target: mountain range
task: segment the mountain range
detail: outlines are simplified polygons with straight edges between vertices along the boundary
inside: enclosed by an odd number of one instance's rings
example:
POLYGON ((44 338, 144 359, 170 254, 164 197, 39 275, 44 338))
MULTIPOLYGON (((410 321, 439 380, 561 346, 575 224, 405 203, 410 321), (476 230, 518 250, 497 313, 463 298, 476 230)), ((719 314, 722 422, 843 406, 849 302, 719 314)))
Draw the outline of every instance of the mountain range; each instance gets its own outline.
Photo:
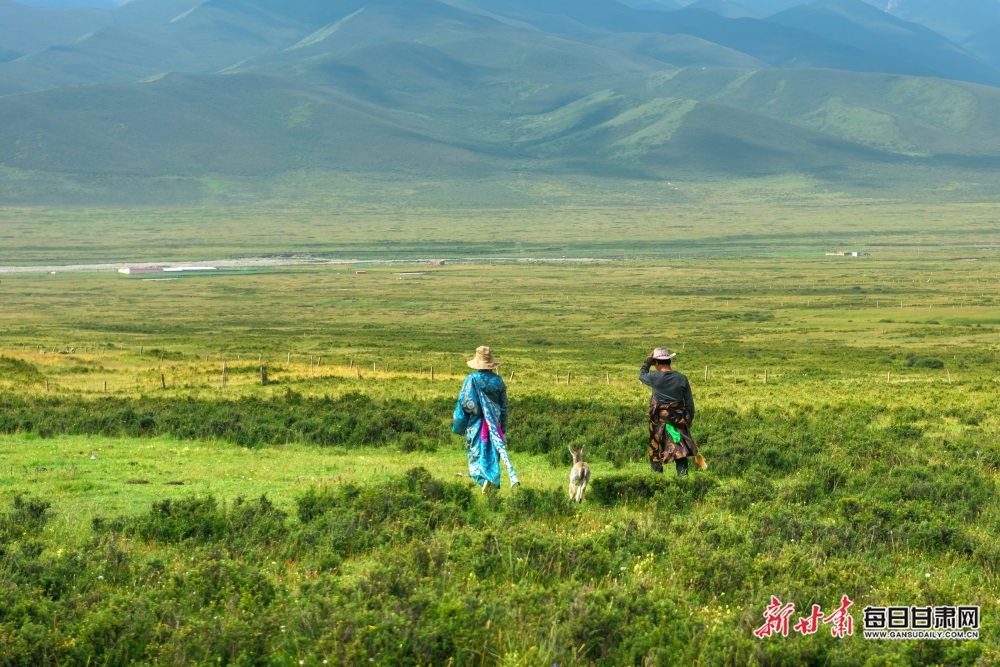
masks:
POLYGON ((120 7, 34 6, 0 0, 0 202, 25 203, 199 200, 224 192, 262 193, 277 183, 369 183, 374 193, 385 183, 466 183, 462 193, 485 184, 584 178, 656 189, 664 183, 784 177, 806 179, 837 191, 883 192, 889 183, 905 191, 966 181, 993 183, 1000 163, 1000 55, 989 36, 997 0, 949 0, 948 6, 979 13, 978 23, 929 0, 894 0, 891 12, 863 0, 822 0, 808 4, 770 0, 699 0, 684 6, 672 0, 375 0, 134 0, 120 7))

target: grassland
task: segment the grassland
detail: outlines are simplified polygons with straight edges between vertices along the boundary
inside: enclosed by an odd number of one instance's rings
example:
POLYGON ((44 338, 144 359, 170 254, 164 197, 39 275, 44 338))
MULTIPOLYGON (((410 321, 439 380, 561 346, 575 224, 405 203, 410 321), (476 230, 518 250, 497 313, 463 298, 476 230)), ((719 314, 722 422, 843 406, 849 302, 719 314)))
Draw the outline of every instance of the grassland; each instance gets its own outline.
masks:
POLYGON ((186 261, 294 254, 342 260, 424 260, 443 257, 486 260, 496 258, 596 258, 616 260, 666 260, 685 257, 815 257, 831 250, 864 248, 894 260, 973 256, 998 244, 996 206, 991 203, 931 203, 923 198, 963 197, 962 182, 941 182, 914 197, 914 203, 833 195, 797 178, 780 178, 739 181, 724 189, 708 184, 666 182, 633 190, 617 182, 549 180, 533 177, 507 186, 544 205, 497 209, 476 207, 445 210, 422 205, 419 193, 392 206, 357 203, 367 196, 357 184, 357 200, 332 198, 314 206, 235 206, 223 208, 4 208, 0 239, 0 266, 186 261), (615 205, 591 206, 597 199, 615 201, 615 205))
POLYGON ((988 665, 1000 660, 997 471, 998 265, 992 209, 987 206, 767 205, 727 203, 667 211, 627 209, 388 214, 374 211, 290 219, 282 239, 263 236, 269 214, 217 216, 200 249, 182 246, 198 216, 182 211, 157 234, 152 216, 130 236, 117 214, 23 211, 11 216, 4 264, 96 261, 146 250, 145 259, 215 258, 272 249, 354 259, 468 256, 478 260, 431 269, 370 264, 275 268, 157 282, 93 272, 7 274, 0 286, 0 664, 461 664, 988 665), (524 488, 488 499, 471 492, 462 443, 448 433, 450 413, 470 350, 485 342, 501 357, 512 400, 511 450, 524 488), (644 390, 634 378, 643 356, 662 343, 677 348, 699 403, 695 432, 711 467, 684 480, 651 477, 644 462, 644 390), (979 604, 984 620, 979 642, 876 642, 858 637, 863 606, 880 604, 979 604), (804 614, 814 602, 829 612, 846 593, 855 603, 856 636, 840 641, 825 633, 760 641, 752 635, 772 594, 804 614), (44 218, 73 226, 95 221, 113 242, 100 257, 43 247, 52 237, 44 218), (563 500, 569 445, 586 444, 596 477, 589 499, 578 509, 563 500), (499 261, 493 236, 543 262, 499 261), (863 247, 869 258, 826 257, 824 251, 863 247), (258 362, 267 366, 271 383, 261 387, 258 362), (324 216, 355 224, 323 228, 324 216))

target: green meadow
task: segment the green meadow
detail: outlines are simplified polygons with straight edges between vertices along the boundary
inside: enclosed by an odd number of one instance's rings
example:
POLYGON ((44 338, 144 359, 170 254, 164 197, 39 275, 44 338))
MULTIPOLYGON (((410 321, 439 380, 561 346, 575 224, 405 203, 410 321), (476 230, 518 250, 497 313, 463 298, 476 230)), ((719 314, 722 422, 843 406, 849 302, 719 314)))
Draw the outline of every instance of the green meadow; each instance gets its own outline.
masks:
POLYGON ((926 205, 800 198, 791 203, 750 189, 738 195, 655 207, 488 210, 6 210, 2 264, 9 266, 208 260, 270 255, 351 262, 232 270, 157 283, 107 270, 4 273, 0 283, 0 664, 763 665, 989 665, 1000 661, 1000 546, 998 374, 1000 252, 995 208, 985 204, 926 205), (468 480, 464 443, 448 429, 467 360, 481 343, 493 347, 511 395, 510 451, 523 485, 486 497, 468 480), (645 389, 636 379, 642 359, 660 344, 678 350, 677 369, 690 377, 699 409, 693 431, 710 466, 683 479, 650 473, 646 461, 645 389), (862 638, 863 608, 867 606, 979 605, 978 641, 881 641, 862 638), (830 614, 846 595, 853 601, 854 636, 834 638, 826 625, 815 634, 756 638, 772 595, 795 604, 793 624, 816 604, 830 614), (595 476, 583 504, 566 501, 571 446, 583 446, 595 476), (847 249, 871 253, 861 257, 827 256, 847 249))

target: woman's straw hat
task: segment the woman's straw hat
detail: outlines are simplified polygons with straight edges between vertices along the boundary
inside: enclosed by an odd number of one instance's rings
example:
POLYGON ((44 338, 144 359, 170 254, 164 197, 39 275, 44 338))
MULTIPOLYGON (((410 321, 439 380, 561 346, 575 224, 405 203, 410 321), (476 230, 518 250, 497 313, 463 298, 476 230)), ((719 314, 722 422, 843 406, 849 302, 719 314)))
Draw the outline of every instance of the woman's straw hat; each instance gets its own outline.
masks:
POLYGON ((479 370, 491 370, 501 366, 500 362, 494 359, 491 353, 491 349, 486 346, 481 346, 477 348, 475 358, 466 363, 471 368, 479 370))
POLYGON ((661 361, 667 361, 672 359, 677 356, 677 353, 672 353, 666 348, 658 348, 653 351, 652 357, 654 360, 661 361))

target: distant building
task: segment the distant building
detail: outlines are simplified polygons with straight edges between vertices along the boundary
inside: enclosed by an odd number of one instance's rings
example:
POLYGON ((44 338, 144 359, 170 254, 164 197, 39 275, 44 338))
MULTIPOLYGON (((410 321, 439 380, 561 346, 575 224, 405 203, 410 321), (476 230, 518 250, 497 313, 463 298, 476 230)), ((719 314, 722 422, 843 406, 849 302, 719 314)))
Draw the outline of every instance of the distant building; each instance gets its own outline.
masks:
POLYGON ((359 270, 355 273, 358 275, 364 275, 368 272, 363 270, 359 270))
POLYGON ((130 275, 135 274, 146 273, 161 272, 165 270, 162 266, 145 266, 141 267, 124 267, 117 270, 121 274, 130 275))
POLYGON ((431 267, 437 267, 444 266, 446 262, 446 260, 442 259, 438 259, 436 260, 432 260, 430 264, 431 267))
POLYGON ((852 251, 848 252, 832 252, 824 253, 828 256, 837 256, 854 257, 858 257, 869 256, 871 253, 856 251, 852 251))
POLYGON ((124 267, 119 269, 118 272, 125 275, 155 273, 166 272, 170 273, 191 272, 216 271, 216 267, 174 267, 152 266, 139 266, 137 267, 124 267))

